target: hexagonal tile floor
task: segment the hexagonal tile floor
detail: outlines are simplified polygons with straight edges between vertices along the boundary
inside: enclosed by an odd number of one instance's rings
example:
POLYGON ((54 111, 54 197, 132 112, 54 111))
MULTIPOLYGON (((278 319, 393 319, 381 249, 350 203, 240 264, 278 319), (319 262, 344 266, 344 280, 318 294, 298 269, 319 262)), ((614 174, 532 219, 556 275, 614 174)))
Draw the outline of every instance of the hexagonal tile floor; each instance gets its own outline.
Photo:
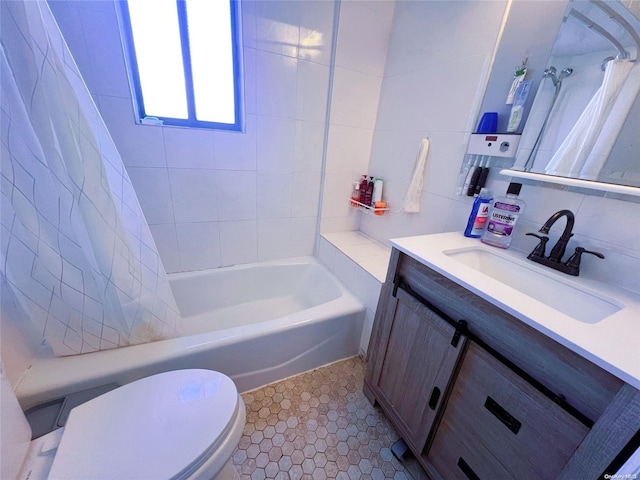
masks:
POLYGON ((247 423, 233 459, 234 466, 243 479, 262 480, 269 478, 280 480, 320 480, 331 479, 344 480, 367 479, 380 480, 386 479, 407 480, 409 472, 393 455, 390 448, 398 436, 379 408, 374 408, 365 397, 362 388, 366 364, 357 356, 267 386, 242 395, 247 409, 247 423))

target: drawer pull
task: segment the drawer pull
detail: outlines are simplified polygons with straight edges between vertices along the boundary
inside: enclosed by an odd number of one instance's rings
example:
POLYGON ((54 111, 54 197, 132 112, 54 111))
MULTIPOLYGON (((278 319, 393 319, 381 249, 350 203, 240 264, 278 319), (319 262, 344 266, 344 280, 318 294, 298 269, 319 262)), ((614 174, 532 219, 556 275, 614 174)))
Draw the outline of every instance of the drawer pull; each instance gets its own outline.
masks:
POLYGON ((471 468, 464 460, 461 456, 458 460, 457 465, 460 469, 466 476, 469 480, 480 480, 480 478, 471 468))
POLYGON ((440 397, 441 392, 439 388, 438 387, 434 387, 428 403, 429 406, 431 410, 435 410, 440 397))
POLYGON ((511 415, 502 407, 494 400, 488 396, 485 402, 484 407, 488 410, 516 435, 521 427, 521 422, 511 415))

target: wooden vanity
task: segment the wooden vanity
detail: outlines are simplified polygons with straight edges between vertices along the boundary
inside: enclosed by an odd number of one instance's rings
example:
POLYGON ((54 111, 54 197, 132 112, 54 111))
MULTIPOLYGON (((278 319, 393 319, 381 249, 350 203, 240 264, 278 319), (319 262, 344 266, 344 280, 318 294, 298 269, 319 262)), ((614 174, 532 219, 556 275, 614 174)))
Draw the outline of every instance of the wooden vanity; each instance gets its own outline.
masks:
POLYGON ((365 393, 371 402, 379 404, 430 477, 444 480, 549 479, 582 480, 597 479, 640 429, 640 393, 638 389, 421 262, 394 247, 385 283, 381 291, 368 352, 368 368, 365 380, 365 393))

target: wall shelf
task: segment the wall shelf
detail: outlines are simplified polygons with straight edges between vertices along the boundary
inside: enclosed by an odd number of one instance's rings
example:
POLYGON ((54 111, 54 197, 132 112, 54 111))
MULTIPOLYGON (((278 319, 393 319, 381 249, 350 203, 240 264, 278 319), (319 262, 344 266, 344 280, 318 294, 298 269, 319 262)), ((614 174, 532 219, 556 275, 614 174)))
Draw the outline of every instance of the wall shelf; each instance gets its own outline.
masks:
POLYGON ((367 205, 349 198, 349 202, 351 206, 365 212, 365 213, 374 214, 378 216, 385 215, 383 214, 391 209, 388 207, 380 208, 369 206, 367 205))
POLYGON ((609 192, 634 196, 640 196, 640 188, 622 185, 599 182, 565 177, 555 176, 509 169, 504 169, 499 172, 502 175, 535 181, 558 184, 573 187, 583 188, 605 192, 609 192))

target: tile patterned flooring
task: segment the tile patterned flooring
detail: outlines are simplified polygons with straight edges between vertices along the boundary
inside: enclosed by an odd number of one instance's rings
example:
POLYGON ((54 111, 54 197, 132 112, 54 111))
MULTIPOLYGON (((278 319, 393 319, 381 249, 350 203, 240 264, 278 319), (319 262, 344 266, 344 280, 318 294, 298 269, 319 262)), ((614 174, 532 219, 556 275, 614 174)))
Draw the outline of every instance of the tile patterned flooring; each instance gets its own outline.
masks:
POLYGON ((327 479, 348 480, 381 480, 385 479, 404 480, 411 478, 403 465, 395 458, 390 449, 398 436, 379 408, 373 407, 365 397, 362 388, 366 365, 359 357, 354 357, 242 394, 247 410, 247 423, 237 449, 233 456, 233 464, 243 480, 263 480, 270 477, 279 480, 323 480, 327 479))

